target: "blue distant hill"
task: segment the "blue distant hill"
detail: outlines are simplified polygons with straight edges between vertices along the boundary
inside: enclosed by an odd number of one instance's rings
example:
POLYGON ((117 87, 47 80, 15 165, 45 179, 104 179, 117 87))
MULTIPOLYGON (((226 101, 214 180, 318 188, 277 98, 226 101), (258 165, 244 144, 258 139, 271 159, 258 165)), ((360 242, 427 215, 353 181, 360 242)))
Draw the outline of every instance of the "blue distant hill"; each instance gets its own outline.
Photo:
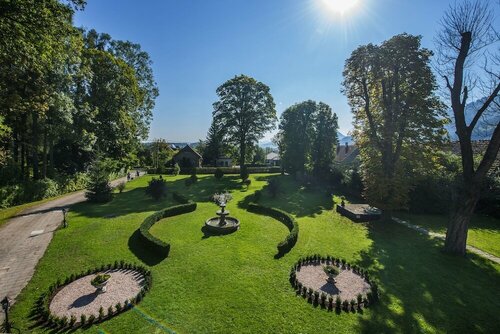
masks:
MULTIPOLYGON (((478 122, 472 134, 472 140, 490 140, 496 126, 500 121, 500 111, 497 106, 492 103, 488 109, 483 114, 482 118, 478 122)), ((486 97, 470 103, 465 106, 465 117, 467 125, 469 125, 478 109, 482 106, 486 99, 486 97)), ((447 124, 445 127, 449 134, 451 140, 455 141, 459 139, 455 132, 455 128, 453 112, 450 108, 447 113, 452 123, 447 124)), ((500 105, 500 97, 496 97, 496 102, 500 105)))

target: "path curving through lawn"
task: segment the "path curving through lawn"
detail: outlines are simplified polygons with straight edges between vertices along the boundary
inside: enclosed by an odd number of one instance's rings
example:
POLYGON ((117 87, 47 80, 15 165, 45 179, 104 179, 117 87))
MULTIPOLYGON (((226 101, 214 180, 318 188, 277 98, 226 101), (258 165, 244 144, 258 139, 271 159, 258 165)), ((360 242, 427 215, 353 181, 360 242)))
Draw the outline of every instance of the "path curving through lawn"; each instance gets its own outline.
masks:
MULTIPOLYGON (((56 199, 28 209, 19 214, 0 227, 0 295, 2 299, 5 295, 15 303, 17 297, 23 288, 28 284, 34 273, 36 266, 43 255, 52 239, 54 233, 59 227, 63 221, 62 209, 81 202, 85 202, 85 189, 56 199)), ((126 180, 126 176, 110 182, 113 187, 126 180)), ((3 322, 4 317, 4 313, 0 311, 0 322, 3 322)))

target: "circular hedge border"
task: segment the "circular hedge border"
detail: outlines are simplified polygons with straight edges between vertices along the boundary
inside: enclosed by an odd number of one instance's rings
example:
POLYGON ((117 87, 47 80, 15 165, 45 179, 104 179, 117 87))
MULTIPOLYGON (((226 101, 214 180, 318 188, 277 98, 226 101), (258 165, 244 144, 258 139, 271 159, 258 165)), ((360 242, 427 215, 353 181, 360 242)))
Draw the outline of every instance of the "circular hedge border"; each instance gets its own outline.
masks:
POLYGON ((364 269, 356 265, 352 265, 343 259, 334 257, 330 255, 324 256, 316 254, 302 258, 299 258, 298 262, 291 268, 289 279, 292 286, 295 290, 297 295, 299 295, 315 306, 320 305, 321 307, 331 311, 334 309, 338 314, 343 310, 346 312, 356 312, 373 304, 379 300, 379 295, 378 284, 371 279, 366 269, 364 269), (360 276, 370 285, 371 291, 363 296, 359 294, 356 300, 343 300, 337 295, 335 301, 332 295, 314 290, 303 285, 296 277, 296 272, 300 269, 302 265, 318 265, 322 264, 333 264, 345 270, 352 270, 352 272, 360 276))
POLYGON ((37 300, 34 307, 35 314, 39 316, 39 325, 49 327, 52 329, 65 330, 73 328, 84 327, 107 320, 131 308, 142 300, 146 292, 150 290, 152 283, 152 278, 151 271, 143 266, 129 263, 122 261, 116 261, 112 264, 103 265, 80 273, 68 276, 63 280, 58 279, 55 283, 50 286, 47 292, 43 293, 37 300), (119 303, 116 305, 114 310, 107 310, 106 315, 102 311, 97 318, 93 315, 89 316, 82 314, 78 320, 75 316, 67 317, 59 317, 50 313, 50 304, 53 298, 63 287, 76 280, 86 276, 113 269, 119 269, 132 270, 141 273, 144 277, 144 285, 139 293, 131 300, 125 300, 123 304, 119 303))

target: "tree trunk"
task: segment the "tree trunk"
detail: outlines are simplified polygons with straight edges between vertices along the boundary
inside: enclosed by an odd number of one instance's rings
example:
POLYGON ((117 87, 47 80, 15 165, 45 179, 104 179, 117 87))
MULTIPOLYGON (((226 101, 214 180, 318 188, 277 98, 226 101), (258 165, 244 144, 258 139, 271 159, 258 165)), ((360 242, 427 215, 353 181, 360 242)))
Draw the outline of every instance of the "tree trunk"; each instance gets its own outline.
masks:
POLYGON ((246 145, 245 141, 240 141, 240 156, 239 160, 240 168, 242 168, 245 164, 246 149, 246 145))
POLYGON ((473 185, 468 187, 465 191, 463 189, 459 189, 460 196, 454 200, 454 207, 449 222, 445 241, 444 252, 449 254, 466 256, 466 247, 468 227, 480 195, 478 186, 473 185))

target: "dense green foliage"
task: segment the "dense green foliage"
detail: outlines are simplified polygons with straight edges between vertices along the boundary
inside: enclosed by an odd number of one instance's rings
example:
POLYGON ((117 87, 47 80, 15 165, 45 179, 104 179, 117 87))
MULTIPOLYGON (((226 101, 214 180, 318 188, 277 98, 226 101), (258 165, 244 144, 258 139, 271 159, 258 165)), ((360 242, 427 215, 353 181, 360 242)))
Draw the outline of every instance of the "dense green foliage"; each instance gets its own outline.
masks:
POLYGON ((386 216, 388 211, 407 206, 408 194, 412 181, 408 176, 409 172, 420 167, 424 163, 432 160, 431 154, 439 148, 445 134, 443 127, 444 117, 443 107, 436 94, 436 82, 430 66, 431 51, 420 46, 421 37, 404 34, 394 36, 379 46, 371 44, 361 46, 354 50, 345 65, 343 86, 353 114, 355 128, 353 134, 360 151, 365 194, 370 203, 382 209, 386 216))
POLYGON ((316 176, 324 178, 329 173, 331 165, 334 159, 335 149, 337 142, 337 133, 338 125, 336 113, 335 115, 329 106, 321 102, 317 103, 314 101, 309 100, 291 106, 282 113, 279 127, 280 131, 278 137, 281 157, 283 166, 288 172, 301 174, 308 173, 312 173, 316 176))
POLYGON ((248 148, 253 147, 258 140, 262 138, 265 132, 271 130, 275 127, 276 115, 275 104, 268 86, 250 77, 241 75, 229 80, 216 89, 219 100, 213 104, 213 119, 220 127, 224 129, 224 140, 239 148, 239 162, 240 166, 245 165, 248 148))
MULTIPOLYGON (((0 125, 0 187, 17 185, 24 194, 30 182, 49 178, 58 182, 58 194, 67 190, 59 179, 72 177, 78 173, 85 172, 93 160, 100 154, 117 162, 115 172, 134 164, 141 139, 147 138, 154 102, 159 92, 153 79, 150 56, 137 45, 126 41, 113 40, 108 34, 99 34, 93 30, 85 31, 74 27, 72 21, 75 10, 82 10, 86 1, 79 0, 67 1, 49 0, 45 1, 18 0, 2 2, 0 6, 0 125)), ((37 200, 40 196, 19 195, 17 200, 2 200, 5 206, 18 204, 20 200, 37 200)))
POLYGON ((88 201, 98 203, 103 203, 111 201, 112 197, 113 197, 112 190, 110 183, 110 173, 106 168, 101 160, 97 160, 91 167, 89 178, 89 181, 85 195, 88 201))
POLYGON ((162 178, 152 178, 148 183, 148 185, 146 189, 145 188, 145 193, 152 198, 157 201, 166 196, 167 194, 167 190, 166 181, 162 178))

